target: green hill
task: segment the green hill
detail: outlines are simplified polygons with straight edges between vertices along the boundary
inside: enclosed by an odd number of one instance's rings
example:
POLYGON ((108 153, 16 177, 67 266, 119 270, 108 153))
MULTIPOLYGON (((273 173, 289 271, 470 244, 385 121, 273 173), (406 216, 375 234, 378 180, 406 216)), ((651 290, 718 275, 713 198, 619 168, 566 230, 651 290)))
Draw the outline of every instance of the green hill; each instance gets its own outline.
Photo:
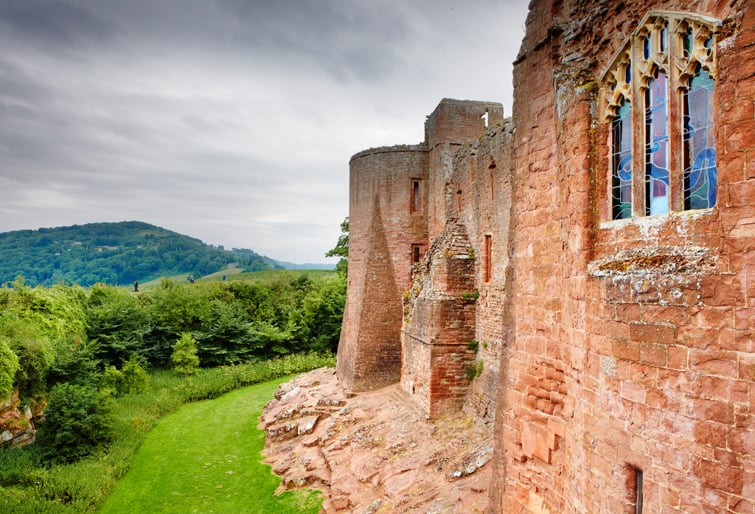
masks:
POLYGON ((99 282, 117 285, 131 285, 135 279, 141 282, 164 276, 191 273, 200 276, 219 271, 232 263, 247 271, 267 270, 281 267, 273 260, 246 249, 226 250, 206 244, 197 239, 142 222, 128 221, 115 223, 99 223, 33 230, 24 230, 0 233, 0 284, 8 283, 22 275, 26 284, 48 286, 62 282, 88 286, 99 282))

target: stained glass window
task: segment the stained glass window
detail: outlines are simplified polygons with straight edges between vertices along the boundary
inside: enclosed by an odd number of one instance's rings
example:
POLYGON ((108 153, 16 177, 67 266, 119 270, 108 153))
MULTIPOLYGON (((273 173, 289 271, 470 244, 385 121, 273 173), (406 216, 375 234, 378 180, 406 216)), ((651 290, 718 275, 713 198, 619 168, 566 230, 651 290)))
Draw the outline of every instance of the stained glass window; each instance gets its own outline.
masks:
POLYGON ((709 73, 699 68, 691 80, 688 88, 683 95, 684 117, 683 139, 684 143, 684 210, 710 208, 714 206, 716 202, 717 174, 713 108, 714 92, 714 82, 709 73))
POLYGON ((613 172, 612 185, 612 219, 623 219, 632 217, 632 138, 631 105, 623 99, 612 122, 612 168, 613 172))
POLYGON ((677 210, 710 209, 716 205, 717 181, 715 114, 715 83, 717 79, 716 37, 722 22, 689 12, 649 11, 640 22, 637 28, 618 50, 600 80, 604 102, 603 119, 609 128, 608 141, 609 146, 606 180, 601 182, 609 199, 601 208, 606 217, 617 220, 641 216, 663 215, 677 210))
POLYGON ((646 215, 655 215, 667 213, 669 209, 669 164, 668 145, 669 141, 668 126, 668 83, 665 73, 656 70, 655 78, 651 79, 646 94, 645 138, 646 215))

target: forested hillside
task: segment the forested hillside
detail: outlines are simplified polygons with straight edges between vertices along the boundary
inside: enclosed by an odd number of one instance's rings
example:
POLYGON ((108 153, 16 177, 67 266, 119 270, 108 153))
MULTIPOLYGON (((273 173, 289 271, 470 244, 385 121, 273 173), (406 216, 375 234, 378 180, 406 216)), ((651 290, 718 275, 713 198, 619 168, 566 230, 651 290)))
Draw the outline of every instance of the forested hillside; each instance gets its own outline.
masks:
POLYGON ((200 276, 221 270, 230 263, 236 263, 247 272, 278 268, 276 262, 246 249, 226 250, 205 244, 199 240, 149 224, 135 221, 113 223, 100 223, 0 233, 0 284, 8 283, 22 275, 26 284, 48 286, 63 282, 87 286, 97 283, 127 285, 136 280, 141 282, 160 277, 188 273, 200 276))

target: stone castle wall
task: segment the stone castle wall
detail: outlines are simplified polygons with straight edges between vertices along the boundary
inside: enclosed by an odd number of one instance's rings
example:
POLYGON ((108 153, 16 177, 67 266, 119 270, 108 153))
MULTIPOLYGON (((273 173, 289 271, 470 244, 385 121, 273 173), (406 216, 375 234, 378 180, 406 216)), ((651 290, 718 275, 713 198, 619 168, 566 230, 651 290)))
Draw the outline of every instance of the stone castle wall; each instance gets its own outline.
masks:
POLYGON ((526 35, 514 73, 515 98, 513 122, 516 127, 511 230, 512 279, 504 317, 507 321, 497 415, 495 504, 499 512, 636 512, 636 480, 641 476, 644 510, 650 512, 753 512, 755 495, 753 351, 753 250, 755 246, 754 99, 755 91, 755 8, 745 2, 659 1, 591 2, 574 0, 532 2, 526 35), (714 209, 606 222, 609 126, 601 116, 600 76, 628 36, 650 9, 694 12, 722 21, 717 46, 716 122, 718 158, 718 201, 714 209))
POLYGON ((356 154, 351 161, 350 192, 350 237, 348 283, 349 294, 346 303, 337 364, 338 375, 348 388, 355 391, 372 389, 397 382, 400 374, 401 293, 410 286, 412 244, 427 245, 427 225, 426 206, 421 200, 427 197, 427 148, 423 145, 371 149, 356 154), (420 181, 420 208, 412 212, 411 205, 414 179, 420 181))
MULTIPOLYGON (((495 439, 491 496, 495 512, 635 512, 639 501, 645 512, 755 512, 755 252, 755 6, 746 1, 535 0, 531 2, 525 37, 514 70, 515 101, 512 119, 480 127, 478 103, 444 100, 426 123, 424 172, 404 169, 401 185, 372 182, 361 176, 357 156, 352 160, 352 220, 348 301, 338 358, 339 376, 348 386, 362 354, 387 351, 400 366, 391 377, 431 417, 457 408, 493 423, 495 439), (671 213, 610 221, 610 125, 605 115, 605 70, 650 11, 687 13, 716 27, 715 139, 718 175, 717 202, 712 209, 682 211, 679 180, 671 178, 671 213), (406 176, 423 178, 424 257, 412 268, 412 254, 380 249, 407 239, 395 224, 376 221, 394 216, 406 224, 407 208, 387 212, 378 188, 387 187, 387 196, 407 194, 406 176), (387 335, 364 311, 375 312, 375 304, 393 321, 384 345, 373 344, 377 334, 387 335), (365 217, 354 232, 354 217, 365 217), (396 285, 384 296, 385 284, 396 285)), ((363 366, 359 372, 368 388, 388 383, 363 366)), ((679 102, 676 90, 669 102, 679 102)))

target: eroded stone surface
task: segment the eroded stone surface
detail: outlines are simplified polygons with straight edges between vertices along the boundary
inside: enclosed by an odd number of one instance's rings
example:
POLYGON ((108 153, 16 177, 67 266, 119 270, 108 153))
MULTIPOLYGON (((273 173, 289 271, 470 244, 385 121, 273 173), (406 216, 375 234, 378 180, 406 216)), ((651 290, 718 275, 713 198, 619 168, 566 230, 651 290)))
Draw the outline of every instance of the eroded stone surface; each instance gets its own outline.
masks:
POLYGON ((432 512, 465 513, 483 512, 487 508, 491 466, 487 465, 492 455, 492 428, 460 413, 429 420, 408 400, 397 385, 349 397, 342 389, 333 369, 320 369, 300 376, 282 386, 263 411, 260 423, 268 435, 264 452, 267 461, 282 478, 280 490, 307 487, 322 489, 325 495, 323 511, 327 513, 346 512, 432 512), (296 428, 311 424, 311 430, 301 434, 296 428), (296 427, 282 436, 281 427, 296 427))

